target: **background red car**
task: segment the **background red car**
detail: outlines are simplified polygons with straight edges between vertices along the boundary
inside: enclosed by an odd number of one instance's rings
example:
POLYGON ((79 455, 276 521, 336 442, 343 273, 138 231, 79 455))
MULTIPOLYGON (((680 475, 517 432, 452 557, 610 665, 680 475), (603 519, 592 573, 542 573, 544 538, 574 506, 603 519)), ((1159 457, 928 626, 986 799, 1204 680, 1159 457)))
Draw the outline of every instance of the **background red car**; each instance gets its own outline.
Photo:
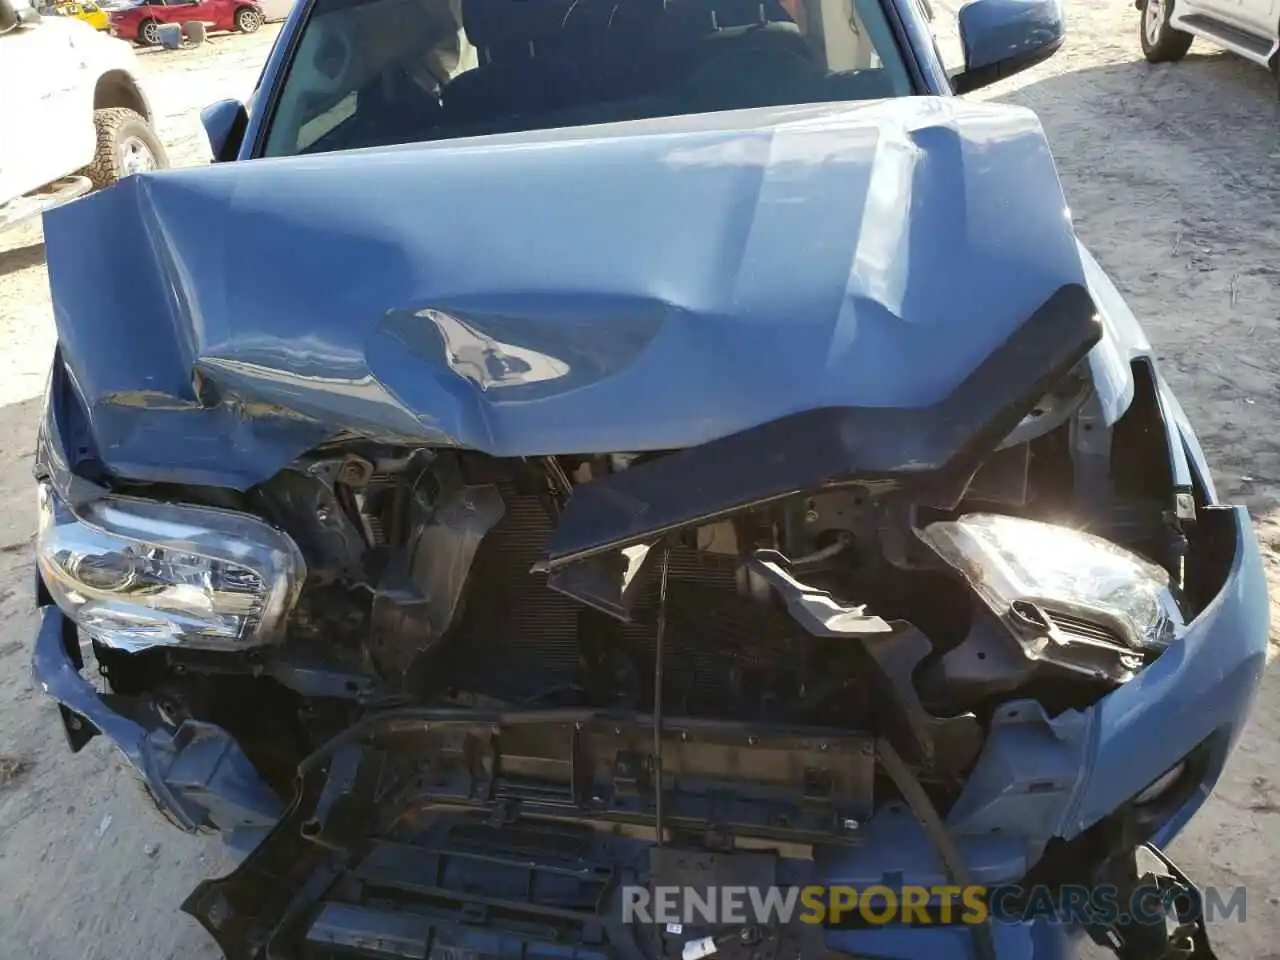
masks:
POLYGON ((250 0, 143 0, 137 4, 111 10, 109 17, 109 30, 111 34, 144 46, 157 44, 158 40, 157 30, 160 24, 200 21, 210 30, 252 33, 264 23, 263 11, 257 3, 250 0))

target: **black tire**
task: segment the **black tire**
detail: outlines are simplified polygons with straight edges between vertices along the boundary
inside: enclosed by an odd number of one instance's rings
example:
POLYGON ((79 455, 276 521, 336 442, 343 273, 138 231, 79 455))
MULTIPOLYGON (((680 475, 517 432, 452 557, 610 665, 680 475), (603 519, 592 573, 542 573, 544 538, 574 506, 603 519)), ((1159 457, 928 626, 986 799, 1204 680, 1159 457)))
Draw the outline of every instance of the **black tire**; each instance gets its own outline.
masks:
POLYGON ((158 37, 155 33, 158 29, 159 25, 158 21, 150 18, 139 23, 137 34, 135 42, 138 46, 144 47, 153 46, 158 44, 158 37))
POLYGON ((1174 0, 1146 0, 1140 11, 1139 29, 1142 48, 1145 58, 1151 63, 1172 62, 1182 59, 1188 51, 1194 39, 1192 35, 1176 29, 1170 25, 1174 0))
POLYGON ((237 31, 245 34, 254 33, 262 26, 263 16, 257 9, 245 6, 238 9, 235 15, 235 26, 237 31))
POLYGON ((94 162, 79 172, 91 180, 96 189, 103 188, 144 169, 165 169, 170 165, 165 148, 144 117, 129 108, 117 108, 98 109, 94 114, 97 142, 94 162))

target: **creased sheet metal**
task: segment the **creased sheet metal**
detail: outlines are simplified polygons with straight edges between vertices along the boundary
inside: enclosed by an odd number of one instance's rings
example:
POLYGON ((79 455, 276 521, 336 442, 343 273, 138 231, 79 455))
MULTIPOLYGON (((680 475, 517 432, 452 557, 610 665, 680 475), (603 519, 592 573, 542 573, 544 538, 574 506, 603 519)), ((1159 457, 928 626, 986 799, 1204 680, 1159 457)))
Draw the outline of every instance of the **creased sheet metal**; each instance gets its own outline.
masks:
POLYGON ((1048 146, 1036 118, 1024 109, 937 97, 725 113, 142 174, 48 215, 45 231, 61 351, 106 469, 137 479, 180 480, 241 488, 260 482, 324 438, 345 431, 413 443, 455 444, 502 456, 676 448, 702 443, 788 414, 826 406, 923 407, 945 396, 1057 288, 1086 278, 1048 146))

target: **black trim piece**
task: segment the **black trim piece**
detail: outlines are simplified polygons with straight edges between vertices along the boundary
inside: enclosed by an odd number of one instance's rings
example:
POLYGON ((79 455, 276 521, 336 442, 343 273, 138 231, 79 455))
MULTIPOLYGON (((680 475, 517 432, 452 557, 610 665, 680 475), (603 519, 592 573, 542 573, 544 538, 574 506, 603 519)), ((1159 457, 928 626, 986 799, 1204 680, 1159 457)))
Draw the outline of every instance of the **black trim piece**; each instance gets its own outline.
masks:
POLYGON ((1107 866, 1100 880, 1116 890, 1118 903, 1155 905, 1166 912, 1162 922, 1150 922, 1157 917, 1124 917, 1124 922, 1100 923, 1085 926, 1085 931, 1096 944, 1111 949, 1119 960, 1219 960, 1211 945, 1205 920, 1202 893, 1160 849, 1148 843, 1118 857, 1107 866))
POLYGON ((589 557, 833 483, 862 483, 880 492, 902 491, 921 504, 952 509, 986 456, 1014 429, 1049 389, 1083 359, 1102 334, 1093 301, 1083 285, 1063 285, 944 400, 924 408, 825 408, 796 414, 692 448, 682 450, 578 487, 568 502, 548 545, 548 569, 554 570, 589 557))
POLYGON ((1229 24, 1204 14, 1193 14, 1186 17, 1183 22, 1186 26, 1195 28, 1210 36, 1223 42, 1240 46, 1259 56, 1266 55, 1270 50, 1271 40, 1246 28, 1229 24))
MULTIPOLYGON (((248 146, 247 159, 263 158, 266 144, 278 107, 284 84, 296 59, 303 35, 313 15, 318 0, 301 0, 305 7, 300 13, 295 10, 285 22, 286 26, 292 32, 286 38, 287 47, 282 51, 278 67, 271 71, 273 57, 269 56, 260 75, 251 98, 255 100, 262 89, 267 91, 266 102, 261 105, 265 115, 257 126, 253 140, 248 146), (270 86, 263 88, 263 80, 268 79, 268 70, 273 81, 270 86), (295 27, 293 19, 296 15, 297 21, 295 27)), ((240 152, 244 153, 245 143, 242 143, 240 152)), ((254 111, 258 110, 258 104, 254 103, 254 111)))
POLYGON ((1062 46, 1066 38, 1064 34, 1055 41, 1026 53, 1006 58, 984 66, 960 72, 952 76, 951 80, 954 94, 961 95, 989 85, 1030 68, 1054 55, 1062 46))
MULTIPOLYGON (((914 34, 920 31, 913 31, 899 5, 900 0, 890 0, 883 8, 886 20, 892 33, 901 58, 917 90, 923 95, 941 95, 944 91, 936 90, 930 71, 926 70, 922 62, 921 52, 916 48, 914 34)), ((941 58, 937 57, 940 66, 942 63, 941 58)), ((936 45, 933 54, 937 56, 936 45)))
MULTIPOLYGON (((932 843, 943 865, 950 883, 964 889, 972 888, 973 882, 963 858, 947 830, 940 815, 917 778, 887 739, 877 739, 876 750, 881 767, 900 792, 932 843)), ((980 960, 996 960, 997 956, 989 918, 985 923, 971 925, 969 929, 975 953, 980 960)))
POLYGON ((249 122, 249 116, 247 110, 242 104, 240 110, 228 131, 226 139, 216 155, 211 160, 215 163, 226 163, 235 161, 242 149, 249 122), (234 150, 230 147, 234 143, 234 150))

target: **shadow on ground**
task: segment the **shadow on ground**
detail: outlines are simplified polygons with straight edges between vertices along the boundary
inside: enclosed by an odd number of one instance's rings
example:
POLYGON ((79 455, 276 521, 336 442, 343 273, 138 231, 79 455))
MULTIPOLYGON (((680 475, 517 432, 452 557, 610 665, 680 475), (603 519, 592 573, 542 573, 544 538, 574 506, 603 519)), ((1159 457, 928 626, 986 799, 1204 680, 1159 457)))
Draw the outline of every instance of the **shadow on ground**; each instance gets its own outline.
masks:
POLYGON ((43 263, 45 259, 45 246, 43 242, 34 243, 6 250, 0 250, 0 278, 43 263))
MULTIPOLYGON (((1157 134, 1186 142, 1200 141, 1225 160, 1217 172, 1237 187, 1267 192, 1261 199, 1273 201, 1280 196, 1280 101, 1275 78, 1266 69, 1227 52, 1192 53, 1179 63, 1155 65, 1140 59, 1085 68, 1040 79, 996 96, 999 100, 1032 108, 1041 118, 1060 161, 1070 154, 1057 139, 1060 125, 1087 123, 1092 137, 1107 139, 1110 132, 1095 117, 1081 116, 1081 105, 1096 107, 1098 112, 1136 121, 1138 126, 1113 131, 1125 134, 1157 134), (1263 162, 1257 163, 1260 144, 1271 147, 1263 162)), ((1160 144, 1152 137, 1150 159, 1153 171, 1163 177, 1160 144)))

